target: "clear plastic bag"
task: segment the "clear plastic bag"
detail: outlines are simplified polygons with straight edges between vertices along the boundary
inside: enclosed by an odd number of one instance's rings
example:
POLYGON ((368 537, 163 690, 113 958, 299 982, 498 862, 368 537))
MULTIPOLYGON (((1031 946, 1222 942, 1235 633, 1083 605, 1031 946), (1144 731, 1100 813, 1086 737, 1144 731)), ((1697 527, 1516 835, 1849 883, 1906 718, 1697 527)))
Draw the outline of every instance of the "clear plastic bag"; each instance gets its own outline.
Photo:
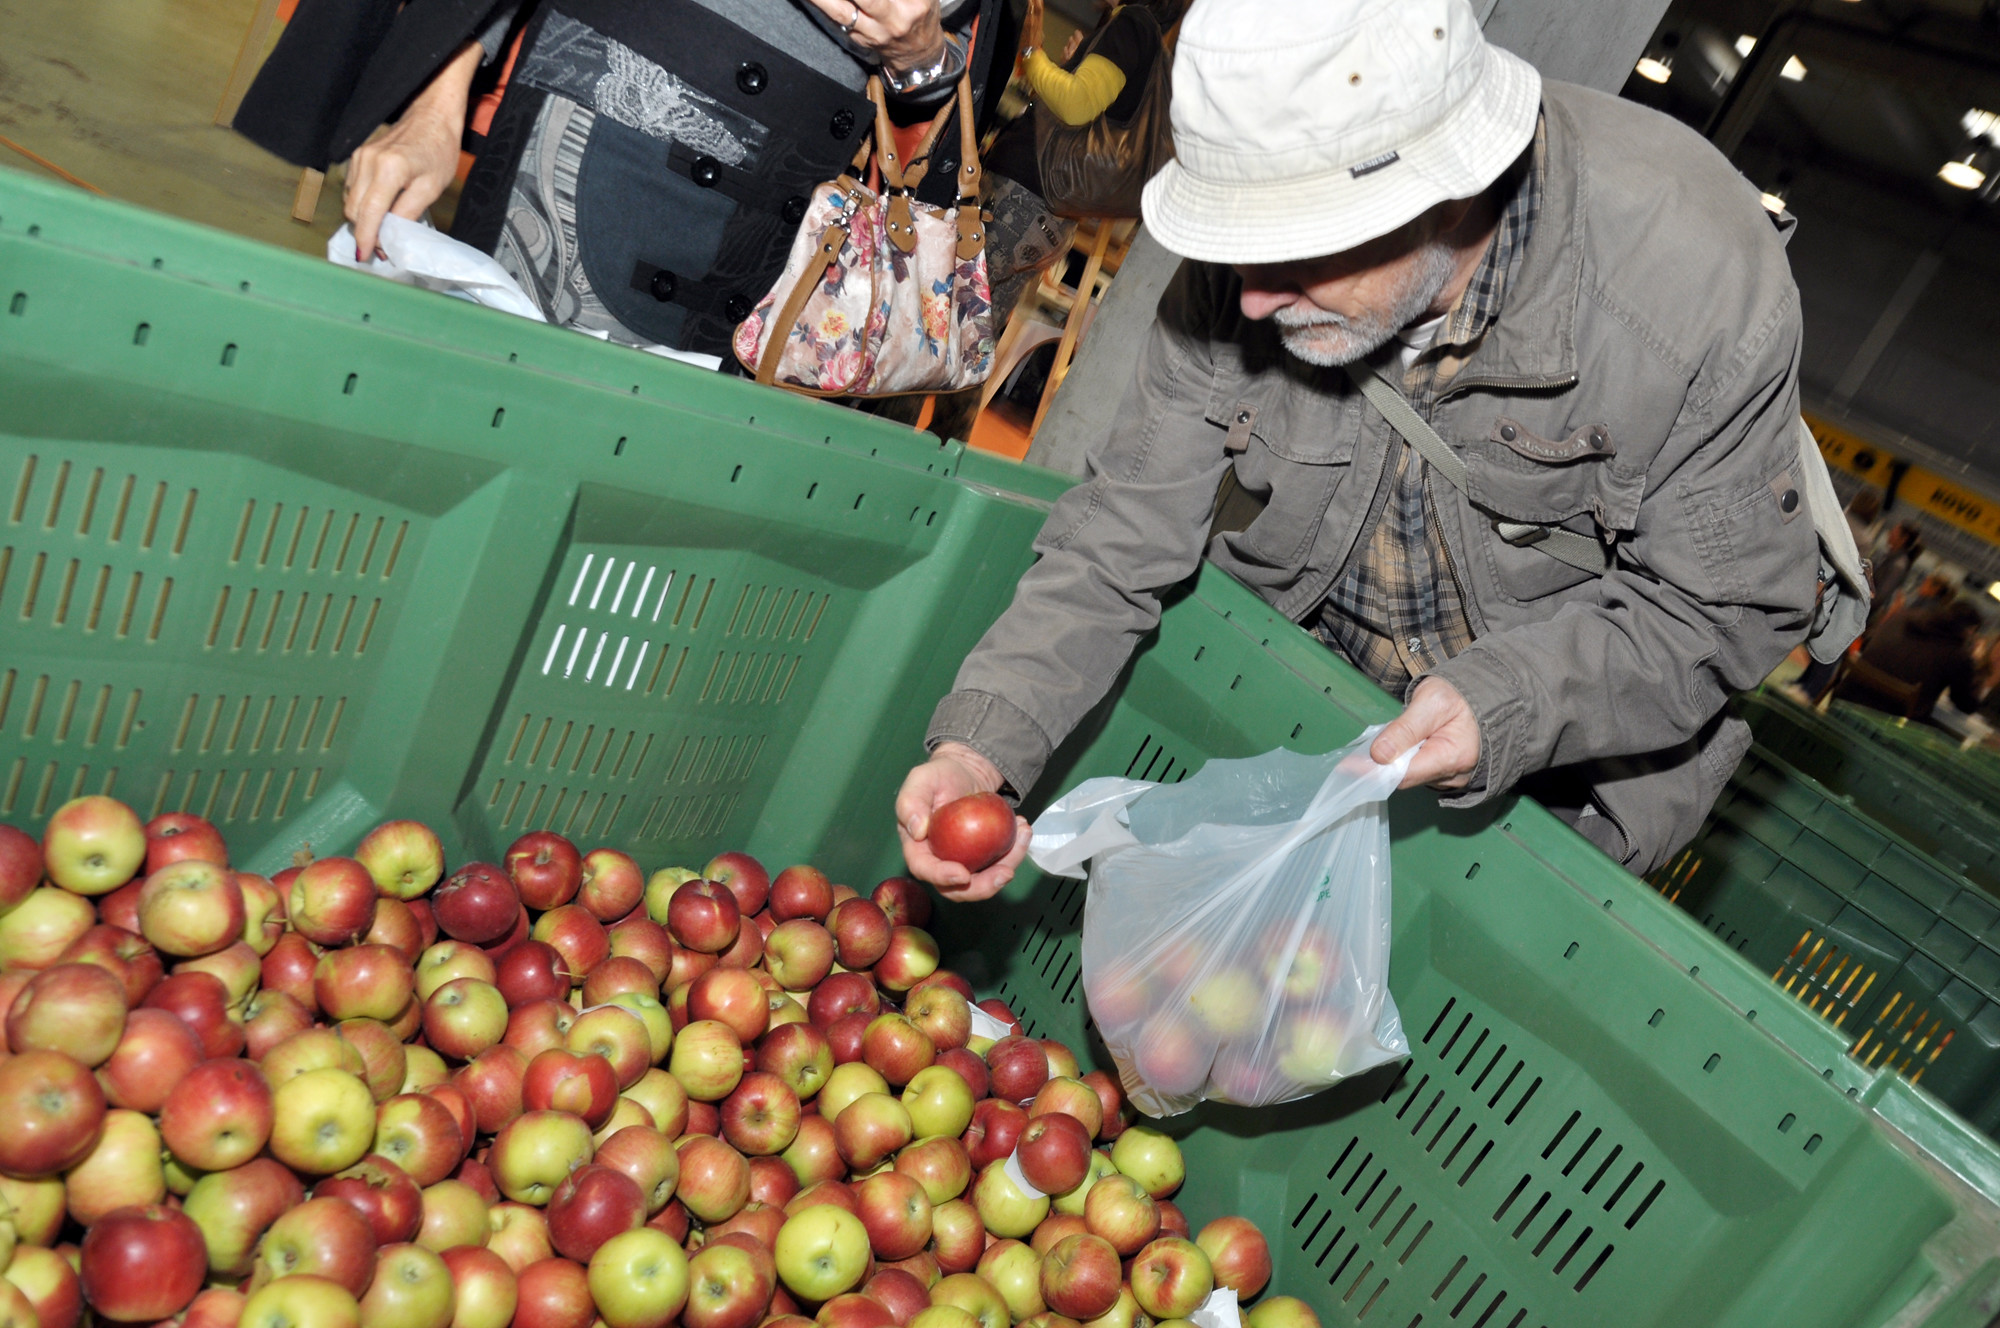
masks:
POLYGON ((1389 986, 1391 885, 1386 800, 1407 770, 1410 756, 1379 766, 1367 754, 1373 728, 1350 747, 1316 757, 1280 750, 1245 760, 1214 760, 1177 785, 1106 778, 1084 781, 1036 819, 1030 856, 1045 872, 1075 876, 1090 861, 1082 940, 1083 981, 1090 1010, 1135 1105, 1155 1118, 1176 1114, 1207 1098, 1256 1107, 1300 1098, 1409 1052, 1389 986))

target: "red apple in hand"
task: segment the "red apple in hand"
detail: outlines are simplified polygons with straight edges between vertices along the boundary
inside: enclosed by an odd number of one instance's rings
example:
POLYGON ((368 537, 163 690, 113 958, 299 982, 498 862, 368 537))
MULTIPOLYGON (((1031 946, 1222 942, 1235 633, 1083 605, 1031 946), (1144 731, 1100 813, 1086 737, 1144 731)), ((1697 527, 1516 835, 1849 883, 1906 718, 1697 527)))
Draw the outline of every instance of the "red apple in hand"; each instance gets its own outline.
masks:
POLYGON ((208 1268, 207 1252, 200 1229, 185 1213, 158 1204, 116 1209, 87 1229, 79 1253, 79 1273, 84 1297, 97 1314, 109 1320, 147 1322, 168 1318, 187 1306, 201 1289, 208 1268))
POLYGON ((926 842, 939 859, 959 863, 976 874, 1004 858, 1012 847, 1016 832, 1014 809, 1002 798, 994 793, 976 793, 953 801, 932 812, 926 842))
POLYGON ((552 831, 532 831, 517 838, 504 854, 503 862, 524 903, 533 910, 544 911, 568 903, 576 894, 581 884, 582 859, 574 844, 563 836, 552 831))

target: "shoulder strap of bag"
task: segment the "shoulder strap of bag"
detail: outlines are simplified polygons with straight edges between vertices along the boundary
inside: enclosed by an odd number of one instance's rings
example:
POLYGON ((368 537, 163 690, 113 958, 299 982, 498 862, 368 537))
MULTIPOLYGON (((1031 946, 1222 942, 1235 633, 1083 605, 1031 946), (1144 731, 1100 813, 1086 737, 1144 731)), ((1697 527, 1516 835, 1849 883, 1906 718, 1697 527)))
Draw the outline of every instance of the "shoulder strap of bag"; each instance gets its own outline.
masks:
MULTIPOLYGON (((1469 475, 1465 464, 1409 402, 1371 366, 1360 360, 1345 366, 1349 378, 1392 426, 1444 480, 1463 493, 1469 475)), ((1612 551, 1595 539, 1563 528, 1495 519, 1493 525, 1502 538, 1512 544, 1531 547, 1574 568, 1595 575, 1604 575, 1612 565, 1612 551)))
MULTIPOLYGON (((837 260, 846 243, 848 227, 834 223, 821 232, 819 245, 781 306, 777 308, 766 333, 766 345, 757 365, 756 382, 767 386, 775 384, 775 375, 785 347, 803 309, 821 283, 829 266, 837 260)), ((872 145, 870 136, 865 135, 846 173, 833 183, 851 195, 860 189, 859 178, 865 168, 872 145)))

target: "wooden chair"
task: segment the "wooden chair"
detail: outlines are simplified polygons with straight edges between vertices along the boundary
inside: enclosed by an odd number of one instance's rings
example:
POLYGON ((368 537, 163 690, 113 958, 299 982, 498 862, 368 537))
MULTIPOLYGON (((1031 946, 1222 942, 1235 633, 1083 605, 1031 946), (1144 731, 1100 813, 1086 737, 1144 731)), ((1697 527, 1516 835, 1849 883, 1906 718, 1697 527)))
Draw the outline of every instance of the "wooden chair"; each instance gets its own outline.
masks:
MULTIPOLYGON (((299 0, 258 0, 215 113, 214 124, 229 127, 272 42, 275 29, 290 20, 299 0)), ((295 221, 309 225, 314 219, 324 180, 323 172, 308 168, 302 170, 296 187, 291 214, 295 221)))

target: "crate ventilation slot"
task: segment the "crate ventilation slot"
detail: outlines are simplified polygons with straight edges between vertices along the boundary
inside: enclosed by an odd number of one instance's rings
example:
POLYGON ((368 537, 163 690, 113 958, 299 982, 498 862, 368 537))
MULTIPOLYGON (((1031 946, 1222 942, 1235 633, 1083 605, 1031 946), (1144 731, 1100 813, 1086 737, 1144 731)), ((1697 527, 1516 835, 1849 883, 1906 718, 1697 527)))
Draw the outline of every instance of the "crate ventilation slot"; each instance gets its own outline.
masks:
POLYGON ((348 700, 345 696, 266 695, 261 698, 246 694, 213 694, 204 702, 202 694, 190 694, 183 706, 169 748, 171 754, 220 755, 279 753, 288 749, 302 753, 311 749, 330 752, 338 734, 348 700))
POLYGON ((1027 967, 1037 975, 1044 990, 1065 1005, 1076 1003, 1081 974, 1078 944, 1078 930, 1086 893, 1083 880, 1058 877, 1055 888, 1045 896, 1040 913, 1033 924, 1025 929, 1018 950, 1027 960, 1027 967))
POLYGON ((171 488, 165 480, 142 486, 137 475, 129 473, 113 482, 104 467, 93 468, 86 474, 76 474, 68 459, 46 467, 38 455, 28 455, 22 462, 9 512, 10 526, 33 525, 48 533, 61 528, 83 538, 102 538, 108 545, 152 552, 156 547, 178 555, 184 549, 199 493, 192 487, 170 502, 171 488), (38 492, 37 479, 45 480, 45 490, 38 492))
POLYGON ((285 503, 270 503, 260 516, 258 499, 246 499, 227 561, 229 566, 249 565, 258 570, 364 576, 372 574, 385 581, 391 579, 401 559, 410 524, 406 519, 391 525, 389 517, 300 506, 290 510, 285 503))
POLYGON ((502 761, 506 766, 519 762, 527 769, 545 765, 549 771, 596 778, 636 780, 658 735, 608 726, 599 731, 598 726, 552 716, 537 717, 524 712, 520 718, 502 761))
POLYGON ((194 812, 222 826, 240 821, 281 820, 291 811, 294 800, 309 802, 317 795, 324 771, 323 767, 296 766, 282 769, 216 768, 164 769, 153 797, 148 817, 167 811, 194 812))
POLYGON ((373 637, 383 604, 381 596, 340 595, 336 592, 262 591, 255 587, 237 588, 226 584, 220 588, 204 644, 212 650, 318 654, 324 646, 329 657, 346 653, 356 658, 364 655, 373 637))
POLYGON ((1807 928, 1772 975, 1772 980, 1839 1029, 1859 1007, 1880 974, 1851 953, 1846 953, 1813 930, 1807 928))
POLYGON ((498 825, 502 831, 512 826, 522 832, 537 827, 576 837, 608 834, 625 805, 629 794, 569 787, 545 782, 531 786, 528 780, 510 781, 504 778, 496 782, 487 802, 489 811, 505 804, 498 825))
POLYGON ((1848 1053, 1870 1068, 1892 1068, 1916 1084, 1954 1038, 1956 1029, 1946 1026, 1942 1018, 1922 1009, 1898 991, 1885 1003, 1870 1027, 1863 1031, 1848 1053))
POLYGON ((1167 755, 1163 745, 1155 741, 1153 735, 1146 734, 1125 770, 1125 778, 1160 783, 1180 782, 1188 776, 1190 768, 1185 762, 1167 755))
POLYGON ((97 781, 92 781, 93 766, 80 764, 64 780, 61 762, 53 760, 31 765, 26 756, 16 758, 0 777, 0 815, 14 815, 18 809, 24 815, 42 817, 64 802, 91 792, 113 795, 119 769, 115 766, 105 768, 97 781))

